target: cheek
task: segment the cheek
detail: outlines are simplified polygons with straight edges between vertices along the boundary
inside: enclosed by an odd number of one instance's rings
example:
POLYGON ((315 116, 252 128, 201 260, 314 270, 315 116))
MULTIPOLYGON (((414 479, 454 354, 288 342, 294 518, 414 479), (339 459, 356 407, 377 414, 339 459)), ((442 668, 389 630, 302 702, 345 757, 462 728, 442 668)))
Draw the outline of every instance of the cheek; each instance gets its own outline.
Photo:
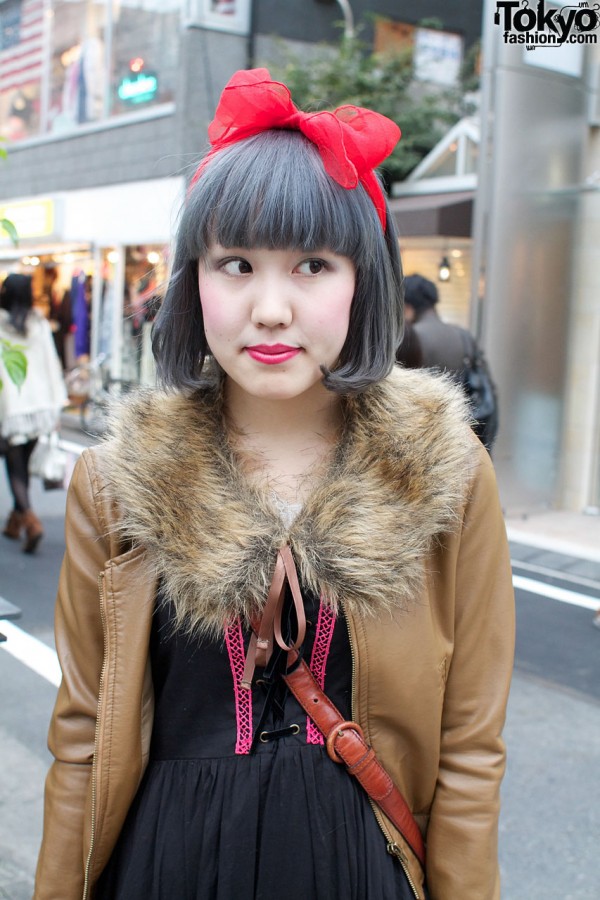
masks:
POLYGON ((321 306, 319 318, 319 326, 323 334, 329 334, 335 343, 339 344, 340 349, 344 342, 348 331, 351 307, 354 294, 354 280, 351 280, 331 296, 321 306))
POLYGON ((318 331, 324 335, 330 335, 333 339, 338 340, 342 334, 345 338, 345 332, 347 332, 349 320, 349 305, 335 304, 330 304, 327 309, 321 310, 317 325, 318 331))
POLYGON ((216 352, 218 342, 230 343, 235 340, 241 329, 243 324, 240 318, 241 312, 241 305, 233 302, 231 297, 224 293, 222 285, 217 284, 209 277, 200 276, 199 281, 200 302, 202 310, 205 334, 211 349, 216 352))
POLYGON ((220 321, 222 317, 222 305, 219 301, 218 292, 209 278, 199 276, 199 285, 200 298, 205 330, 212 331, 220 329, 220 321))

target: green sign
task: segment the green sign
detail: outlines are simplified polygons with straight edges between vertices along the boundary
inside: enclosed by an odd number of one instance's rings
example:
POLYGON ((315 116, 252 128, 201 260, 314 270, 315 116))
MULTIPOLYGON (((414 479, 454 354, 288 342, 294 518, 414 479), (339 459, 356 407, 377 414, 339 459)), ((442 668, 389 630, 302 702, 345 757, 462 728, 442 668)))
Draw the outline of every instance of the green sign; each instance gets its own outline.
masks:
POLYGON ((158 80, 155 74, 143 72, 137 72, 123 78, 118 87, 117 92, 120 99, 125 102, 136 103, 141 103, 150 101, 155 97, 158 91, 158 80))

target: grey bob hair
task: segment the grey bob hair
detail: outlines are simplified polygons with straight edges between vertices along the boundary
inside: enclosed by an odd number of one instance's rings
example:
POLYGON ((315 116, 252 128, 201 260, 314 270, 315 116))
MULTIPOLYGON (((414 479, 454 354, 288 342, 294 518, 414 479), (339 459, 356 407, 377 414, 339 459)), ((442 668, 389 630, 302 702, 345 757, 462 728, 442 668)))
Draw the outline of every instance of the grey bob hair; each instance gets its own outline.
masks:
POLYGON ((205 362, 210 352, 205 336, 198 284, 198 266, 212 243, 235 248, 297 249, 309 253, 323 248, 352 259, 357 274, 348 333, 335 370, 323 369, 325 387, 342 394, 361 391, 388 375, 394 365, 396 349, 401 340, 403 316, 401 262, 396 232, 388 210, 385 234, 372 201, 360 183, 356 189, 346 190, 326 174, 318 150, 299 132, 288 130, 270 130, 220 150, 208 159, 202 172, 190 191, 180 217, 175 244, 172 271, 162 305, 154 325, 152 343, 160 383, 167 388, 194 388, 206 382, 205 362))

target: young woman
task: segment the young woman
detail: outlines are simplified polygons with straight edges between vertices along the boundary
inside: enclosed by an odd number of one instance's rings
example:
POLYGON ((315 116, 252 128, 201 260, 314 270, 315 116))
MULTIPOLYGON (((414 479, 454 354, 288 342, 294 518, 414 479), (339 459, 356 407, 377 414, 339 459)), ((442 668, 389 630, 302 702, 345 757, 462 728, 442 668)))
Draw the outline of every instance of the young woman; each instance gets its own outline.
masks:
POLYGON ((354 108, 309 115, 298 112, 283 85, 271 81, 267 70, 250 70, 230 79, 208 132, 213 146, 194 177, 181 218, 170 285, 156 325, 154 344, 163 391, 138 394, 118 413, 111 442, 82 455, 69 492, 66 553, 57 602, 56 639, 64 675, 49 734, 54 763, 47 779, 45 825, 35 897, 218 900, 430 897, 434 900, 496 900, 499 896, 497 852, 498 793, 505 760, 501 735, 512 662, 513 602, 505 532, 490 459, 469 428, 461 395, 443 379, 393 367, 401 329, 401 273, 397 239, 374 170, 400 137, 395 125, 377 114, 354 108), (329 754, 323 735, 283 680, 299 667, 298 654, 347 723, 330 740, 362 732, 413 813, 428 847, 425 872, 414 846, 382 810, 377 802, 329 754))
POLYGON ((34 553, 43 535, 43 525, 31 507, 28 466, 39 436, 52 432, 56 428, 61 410, 68 400, 59 359, 55 349, 50 326, 44 317, 32 309, 33 303, 31 276, 19 274, 9 274, 0 289, 0 338, 22 347, 27 359, 27 375, 23 385, 16 387, 9 378, 0 359, 0 434, 6 442, 5 459, 8 481, 13 500, 13 506, 3 530, 3 535, 14 540, 24 537, 23 550, 27 553, 34 553))

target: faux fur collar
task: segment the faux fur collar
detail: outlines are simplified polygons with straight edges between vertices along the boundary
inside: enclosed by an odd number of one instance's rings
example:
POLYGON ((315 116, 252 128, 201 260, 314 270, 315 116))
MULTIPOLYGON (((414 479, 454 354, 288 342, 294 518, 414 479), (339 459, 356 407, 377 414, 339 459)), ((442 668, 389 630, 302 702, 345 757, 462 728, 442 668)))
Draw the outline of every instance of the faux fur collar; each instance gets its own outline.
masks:
POLYGON ((219 393, 208 390, 189 394, 137 393, 123 405, 114 423, 112 439, 104 446, 108 477, 122 510, 121 528, 127 539, 145 547, 175 607, 179 623, 193 630, 217 632, 235 614, 247 619, 264 605, 278 547, 289 541, 305 588, 324 595, 334 607, 341 602, 353 613, 364 616, 399 607, 408 608, 418 594, 424 571, 424 559, 435 537, 456 527, 472 474, 476 444, 467 425, 463 395, 447 381, 420 371, 396 369, 385 381, 362 394, 344 399, 345 431, 334 463, 289 530, 282 524, 268 496, 249 486, 239 471, 224 431, 219 393))

